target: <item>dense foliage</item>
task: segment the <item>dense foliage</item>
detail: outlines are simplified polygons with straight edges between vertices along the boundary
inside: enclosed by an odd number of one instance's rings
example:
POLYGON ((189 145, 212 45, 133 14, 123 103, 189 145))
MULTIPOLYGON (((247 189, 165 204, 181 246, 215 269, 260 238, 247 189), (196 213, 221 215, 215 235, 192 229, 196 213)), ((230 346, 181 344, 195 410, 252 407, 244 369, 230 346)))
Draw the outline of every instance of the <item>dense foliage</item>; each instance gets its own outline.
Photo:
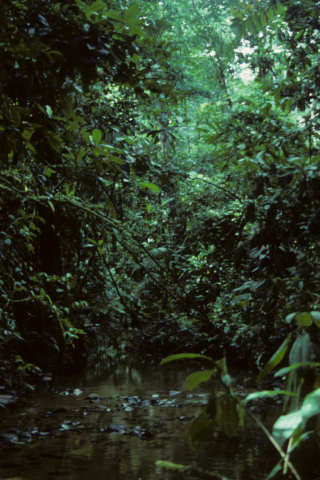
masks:
MULTIPOLYGON (((110 360, 137 353, 142 357, 181 350, 203 353, 218 360, 224 351, 229 363, 261 368, 260 381, 285 357, 291 366, 281 374, 286 378, 286 389, 299 399, 284 405, 295 427, 280 433, 283 417, 274 433, 281 447, 287 441, 301 443, 310 417, 319 413, 316 406, 318 380, 314 362, 318 360, 319 322, 320 175, 319 122, 320 106, 319 5, 311 1, 252 2, 189 0, 140 1, 94 1, 2 0, 0 7, 0 258, 0 372, 2 385, 9 386, 21 375, 50 370, 52 381, 62 364, 83 365, 90 351, 103 339, 103 347, 110 360)), ((242 404, 230 387, 225 361, 220 361, 210 372, 222 371, 227 397, 211 413, 207 407, 189 431, 194 445, 202 441, 198 422, 207 434, 216 418, 223 423, 226 412, 233 412, 234 424, 227 423, 231 434, 242 421, 242 404), (200 438, 192 436, 193 426, 200 438)), ((209 377, 203 375, 190 383, 194 386, 209 377)))
POLYGON ((1 4, 1 292, 2 370, 5 381, 10 381, 9 369, 33 364, 53 370, 66 351, 69 361, 95 341, 96 331, 102 333, 110 358, 139 349, 141 354, 184 347, 219 355, 223 348, 233 357, 259 366, 290 331, 283 319, 291 312, 308 310, 318 303, 319 195, 318 101, 317 8, 313 4, 212 2, 142 2, 139 6, 125 2, 32 2, 8 0, 1 4))

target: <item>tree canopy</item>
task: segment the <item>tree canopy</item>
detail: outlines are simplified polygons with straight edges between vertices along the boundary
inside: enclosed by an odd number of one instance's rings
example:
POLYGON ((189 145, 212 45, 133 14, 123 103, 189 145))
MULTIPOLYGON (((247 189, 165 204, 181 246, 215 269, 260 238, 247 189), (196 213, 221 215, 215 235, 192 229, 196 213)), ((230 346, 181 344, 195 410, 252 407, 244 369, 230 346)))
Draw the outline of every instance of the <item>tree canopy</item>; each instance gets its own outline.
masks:
POLYGON ((180 348, 220 354, 225 348, 231 358, 260 366, 284 339, 291 328, 283 319, 291 313, 316 308, 319 297, 319 202, 318 7, 312 2, 208 2, 204 0, 149 2, 90 2, 69 0, 62 2, 5 0, 0 5, 0 51, 1 233, 1 344, 3 382, 9 381, 19 362, 55 371, 62 358, 79 363, 97 335, 103 335, 109 359, 134 352, 143 355, 180 348))

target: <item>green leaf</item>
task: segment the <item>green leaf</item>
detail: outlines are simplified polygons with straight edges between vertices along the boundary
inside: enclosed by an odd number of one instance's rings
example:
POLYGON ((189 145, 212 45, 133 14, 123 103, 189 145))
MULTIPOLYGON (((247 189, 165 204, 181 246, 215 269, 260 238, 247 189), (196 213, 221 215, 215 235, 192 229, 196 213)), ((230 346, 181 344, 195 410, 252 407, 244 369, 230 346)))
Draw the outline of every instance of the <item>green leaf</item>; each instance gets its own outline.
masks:
POLYGON ((203 355, 197 354, 186 353, 183 353, 179 354, 171 355, 161 360, 160 365, 162 365, 169 362, 177 360, 186 359, 193 359, 197 358, 209 360, 209 361, 213 362, 213 360, 209 357, 203 355))
POLYGON ((186 433, 190 437, 191 443, 191 448, 196 452, 200 446, 201 443, 204 439, 212 437, 214 430, 214 420, 206 412, 204 408, 199 415, 194 419, 193 419, 188 428, 186 433))
POLYGON ((278 472, 282 470, 283 466, 282 465, 283 460, 281 459, 278 463, 272 470, 267 477, 266 480, 271 480, 278 472))
POLYGON ((76 160, 77 163, 83 158, 86 153, 86 150, 83 146, 80 151, 77 155, 76 160))
POLYGON ((237 406, 238 401, 229 393, 222 396, 218 397, 217 408, 217 414, 216 418, 225 433, 229 436, 235 435, 238 429, 239 425, 239 418, 237 406))
POLYGON ((243 405, 249 401, 264 397, 273 397, 276 395, 286 395, 295 397, 299 396, 295 393, 290 391, 282 390, 275 390, 271 391, 266 391, 254 392, 250 394, 244 399, 243 399, 241 403, 243 405))
POLYGON ((227 373, 228 374, 225 374, 221 376, 221 380, 224 384, 224 385, 228 387, 228 388, 232 386, 233 380, 231 376, 227 373))
POLYGON ((231 305, 237 305, 237 304, 242 302, 246 302, 246 303, 252 299, 252 295, 250 293, 247 293, 236 296, 234 299, 231 300, 231 305))
POLYGON ((53 203, 49 200, 48 203, 50 206, 53 212, 54 214, 55 212, 55 208, 53 203))
POLYGON ((287 367, 281 369, 273 375, 276 377, 277 377, 285 375, 291 371, 300 367, 303 366, 320 367, 320 363, 314 362, 297 362, 299 363, 295 363, 287 367))
POLYGON ((48 105, 46 105, 46 111, 48 116, 51 117, 53 113, 52 108, 48 105))
POLYGON ((106 7, 106 5, 103 1, 95 1, 90 7, 90 12, 94 14, 99 13, 97 12, 106 7))
POLYGON ((159 187, 156 185, 146 182, 142 182, 139 184, 141 188, 148 188, 157 193, 159 193, 161 192, 159 187))
POLYGON ((116 156, 112 155, 109 158, 109 160, 119 165, 123 165, 124 161, 120 158, 116 156))
POLYGON ((294 319, 297 314, 297 312, 293 312, 295 313, 292 313, 286 316, 285 321, 288 324, 290 324, 293 319, 294 319))
POLYGON ((44 108, 39 104, 37 104, 37 106, 40 110, 42 113, 46 114, 46 112, 44 108))
POLYGON ((118 13, 114 11, 108 11, 106 12, 106 16, 107 16, 116 20, 121 21, 121 17, 120 17, 119 13, 118 13))
POLYGON ((90 238, 88 238, 88 241, 92 243, 94 245, 98 245, 97 242, 90 238))
POLYGON ((226 359, 226 357, 223 357, 222 359, 215 361, 215 363, 222 372, 223 376, 228 375, 226 359))
POLYGON ((129 34, 130 36, 137 35, 144 37, 145 35, 145 33, 142 29, 142 28, 137 25, 131 25, 130 23, 130 27, 129 34))
MULTIPOLYGON (((138 19, 136 18, 139 13, 140 13, 140 9, 138 5, 137 4, 133 4, 125 13, 124 16, 124 20, 126 23, 130 23, 133 22, 138 19)), ((140 23, 140 20, 139 21, 140 23)))
POLYGON ((294 332, 291 332, 282 344, 263 368, 258 377, 258 382, 262 381, 273 369, 274 367, 280 363, 284 356, 287 350, 292 336, 294 332))
POLYGON ((21 136, 27 141, 28 141, 31 139, 33 132, 34 134, 34 129, 30 130, 25 129, 22 133, 21 136))
POLYGON ((99 144, 100 141, 102 137, 102 133, 101 130, 97 129, 94 129, 92 133, 92 137, 94 142, 96 145, 99 144))
POLYGON ((185 382, 187 386, 188 389, 191 390, 193 389, 201 383, 207 381, 213 374, 216 370, 217 369, 214 369, 210 370, 198 371, 191 374, 186 378, 185 382))
POLYGON ((311 417, 316 415, 320 413, 320 388, 317 389, 306 396, 304 400, 300 411, 303 417, 305 423, 311 417))
POLYGON ((300 312, 302 313, 298 313, 295 318, 300 327, 306 327, 310 326, 313 320, 313 318, 310 313, 306 312, 300 312))
POLYGON ((302 30, 296 35, 295 35, 294 39, 297 40, 304 34, 305 30, 304 29, 302 30))
POLYGON ((124 139, 126 142, 127 143, 131 145, 136 145, 136 142, 134 138, 127 136, 125 136, 124 139))
POLYGON ((298 431, 298 429, 302 427, 304 420, 302 413, 299 410, 288 414, 280 416, 276 422, 273 427, 273 435, 278 444, 282 447, 286 440, 288 439, 298 431))
POLYGON ((310 314, 312 318, 313 321, 318 328, 320 328, 320 312, 318 311, 311 311, 310 314))

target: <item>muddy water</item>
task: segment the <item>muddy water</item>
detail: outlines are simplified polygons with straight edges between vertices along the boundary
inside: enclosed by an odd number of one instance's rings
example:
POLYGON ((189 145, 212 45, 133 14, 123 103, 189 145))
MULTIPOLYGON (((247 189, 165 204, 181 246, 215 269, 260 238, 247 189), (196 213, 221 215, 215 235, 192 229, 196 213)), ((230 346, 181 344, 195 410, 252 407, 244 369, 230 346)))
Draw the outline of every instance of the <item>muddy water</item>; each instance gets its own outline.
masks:
POLYGON ((246 434, 240 434, 230 439, 217 429, 215 439, 204 442, 197 455, 191 451, 185 431, 191 418, 200 411, 205 402, 209 386, 189 392, 184 383, 184 378, 196 368, 188 369, 181 364, 175 368, 171 367, 121 366, 108 372, 88 373, 81 376, 70 378, 66 382, 58 384, 54 392, 41 391, 28 398, 26 405, 19 408, 2 410, 0 414, 0 430, 4 435, 0 444, 0 479, 16 477, 28 480, 59 478, 70 480, 93 480, 97 479, 116 480, 157 480, 177 478, 174 474, 157 469, 154 464, 159 459, 187 465, 193 465, 219 473, 231 479, 259 480, 269 473, 276 461, 272 448, 261 431, 250 424, 246 434))

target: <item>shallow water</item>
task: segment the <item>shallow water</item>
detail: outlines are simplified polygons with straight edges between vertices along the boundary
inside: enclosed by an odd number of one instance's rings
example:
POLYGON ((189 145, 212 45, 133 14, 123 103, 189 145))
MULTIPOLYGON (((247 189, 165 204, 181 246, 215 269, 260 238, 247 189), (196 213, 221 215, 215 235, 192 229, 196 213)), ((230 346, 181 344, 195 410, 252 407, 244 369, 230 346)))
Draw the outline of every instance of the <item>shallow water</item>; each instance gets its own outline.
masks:
POLYGON ((26 406, 0 412, 1 432, 12 435, 13 442, 1 442, 0 478, 17 477, 30 480, 61 477, 67 480, 93 480, 97 479, 118 480, 157 480, 177 478, 177 474, 162 471, 155 466, 156 460, 162 460, 196 466, 213 471, 232 479, 260 480, 270 472, 276 462, 273 450, 262 432, 250 422, 246 433, 228 439, 218 428, 214 439, 204 442, 197 455, 191 450, 185 432, 191 418, 199 412, 205 403, 210 384, 189 392, 183 382, 187 375, 200 367, 190 368, 181 363, 174 366, 136 366, 122 365, 104 372, 98 370, 69 378, 57 385, 54 392, 44 391, 35 393, 32 399, 28 398, 26 406), (93 393, 100 398, 86 398, 93 393))

